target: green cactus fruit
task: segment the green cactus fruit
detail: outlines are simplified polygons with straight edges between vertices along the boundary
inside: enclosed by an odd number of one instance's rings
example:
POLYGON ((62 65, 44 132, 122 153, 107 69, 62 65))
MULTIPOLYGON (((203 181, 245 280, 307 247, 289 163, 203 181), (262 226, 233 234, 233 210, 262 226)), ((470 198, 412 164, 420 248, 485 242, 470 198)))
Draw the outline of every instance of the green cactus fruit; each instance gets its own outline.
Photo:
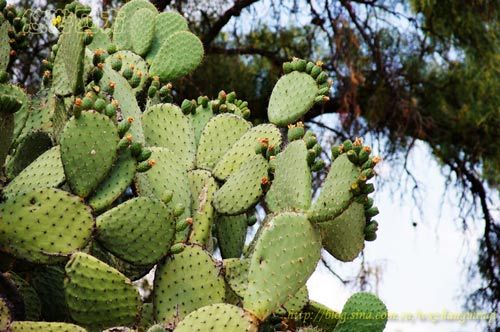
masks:
POLYGON ((42 188, 48 188, 57 187, 64 182, 65 177, 60 154, 60 147, 57 146, 45 152, 29 165, 4 188, 4 194, 8 199, 18 194, 42 188))
POLYGON ((99 212, 108 208, 130 185, 134 179, 137 163, 135 159, 132 156, 130 150, 126 150, 121 152, 117 160, 112 169, 104 181, 100 183, 94 194, 89 199, 88 203, 95 211, 99 212))
POLYGON ((196 108, 195 112, 190 114, 189 116, 191 119, 193 125, 195 138, 195 142, 196 146, 198 146, 202 133, 206 125, 214 115, 212 109, 211 104, 207 104, 207 106, 200 105, 196 108))
POLYGON ((163 199, 165 192, 169 191, 173 192, 173 196, 168 206, 174 207, 178 204, 183 204, 183 211, 178 219, 184 219, 190 216, 191 198, 187 173, 176 161, 176 154, 165 148, 161 148, 155 147, 150 149, 152 152, 151 158, 156 161, 156 165, 152 169, 145 173, 136 174, 136 187, 139 195, 154 198, 161 200, 163 199))
POLYGON ((342 316, 348 318, 339 322, 333 331, 336 332, 349 332, 353 331, 366 332, 382 332, 385 328, 387 321, 388 313, 387 308, 383 302, 376 296, 370 293, 364 292, 360 292, 351 296, 345 304, 342 311, 342 316))
POLYGON ((220 249, 222 258, 239 258, 242 254, 247 232, 247 218, 246 214, 239 214, 241 215, 229 216, 220 216, 216 222, 216 234, 218 241, 218 245, 220 249))
POLYGON ((225 288, 222 276, 213 258, 199 246, 194 245, 185 247, 183 251, 170 257, 158 266, 155 277, 153 302, 155 309, 155 317, 158 322, 169 323, 183 319, 187 315, 195 310, 207 305, 223 302, 225 288))
POLYGON ((235 115, 226 113, 215 116, 205 125, 200 137, 196 159, 197 167, 211 170, 218 162, 229 148, 234 144, 251 128, 251 124, 247 121, 240 117, 235 115))
POLYGON ((17 145, 14 154, 9 159, 6 165, 6 172, 8 177, 12 179, 24 170, 29 165, 41 155, 52 147, 52 141, 50 137, 47 133, 40 131, 33 132, 23 137, 17 145))
POLYGON ((234 293, 239 297, 242 298, 245 296, 245 292, 248 284, 248 273, 250 265, 250 259, 231 258, 223 260, 224 272, 224 277, 226 282, 234 293))
POLYGON ((290 296, 288 300, 277 310, 276 314, 281 315, 287 315, 291 316, 299 314, 302 310, 308 303, 309 299, 309 295, 308 290, 306 285, 305 285, 299 289, 299 291, 292 296, 290 296))
POLYGON ((227 179, 231 174, 235 172, 244 164, 255 156, 255 144, 261 141, 266 141, 268 146, 277 146, 281 145, 281 135, 278 128, 271 124, 262 124, 251 129, 241 136, 237 142, 232 145, 217 163, 213 171, 215 177, 221 180, 227 179))
POLYGON ((256 242, 250 260, 250 266, 248 276, 248 284, 244 298, 244 308, 262 320, 276 310, 303 287, 315 268, 320 258, 321 243, 318 235, 304 214, 288 212, 273 216, 266 222, 260 235, 256 242))
POLYGON ((64 24, 64 28, 62 32, 58 43, 59 47, 54 63, 53 74, 53 88, 56 94, 60 96, 66 96, 72 94, 77 94, 83 87, 83 75, 85 48, 84 41, 85 34, 80 31, 79 24, 80 20, 75 15, 71 14, 65 17, 64 24))
POLYGON ((174 33, 178 31, 187 31, 188 27, 187 20, 183 16, 176 12, 164 12, 156 16, 156 22, 155 33, 153 41, 150 49, 146 57, 147 61, 151 63, 158 53, 161 47, 167 39, 169 37, 174 33))
POLYGON ((150 76, 159 76, 163 82, 168 82, 177 79, 190 73, 200 65, 204 55, 203 45, 197 36, 188 31, 178 31, 166 38, 151 64, 150 71, 150 76))
POLYGON ((25 313, 24 319, 28 320, 33 321, 39 320, 41 315, 41 305, 40 300, 34 288, 24 279, 20 276, 12 272, 8 273, 8 277, 17 289, 23 300, 24 305, 25 313))
POLYGON ((66 297, 71 316, 76 323, 95 328, 105 328, 113 326, 130 325, 136 320, 141 304, 139 294, 129 279, 115 269, 94 257, 84 253, 79 252, 72 255, 65 267, 66 275, 65 286, 66 297))
POLYGON ((153 11, 148 8, 141 8, 134 13, 129 23, 130 25, 129 29, 130 33, 129 37, 131 42, 132 50, 137 54, 141 56, 145 56, 149 50, 152 45, 155 34, 155 20, 157 13, 153 11))
POLYGON ((341 317, 341 314, 332 310, 326 306, 320 303, 310 300, 308 304, 303 308, 301 313, 302 320, 304 324, 310 324, 316 327, 321 329, 321 331, 333 331, 338 322, 341 317))
POLYGON ((192 123, 189 118, 184 115, 179 107, 173 104, 160 104, 151 107, 142 115, 142 123, 147 144, 150 146, 156 146, 168 148, 175 154, 176 159, 186 170, 193 169, 196 151, 195 141, 192 123))
POLYGON ((118 257, 133 264, 140 265, 147 265, 154 264, 167 254, 170 247, 173 243, 175 232, 175 223, 172 212, 168 210, 164 204, 159 201, 144 197, 139 197, 127 201, 101 215, 96 219, 97 231, 97 238, 104 248, 108 250, 118 257))
POLYGON ((183 320, 179 324, 174 331, 177 332, 199 332, 206 331, 229 332, 258 332, 258 320, 249 313, 238 307, 227 303, 219 303, 205 306, 191 313, 183 320))
POLYGON ((304 140, 298 140, 290 143, 283 152, 277 155, 276 160, 273 183, 266 195, 266 202, 268 207, 271 211, 276 212, 293 209, 300 210, 307 210, 310 206, 311 202, 312 182, 311 172, 307 163, 307 149, 304 140))
POLYGON ((7 329, 12 319, 9 306, 7 300, 0 296, 0 330, 5 331, 9 330, 7 329))
POLYGON ((48 321, 69 321, 69 313, 64 291, 64 279, 65 275, 64 268, 57 266, 41 266, 34 270, 31 276, 31 283, 36 291, 40 300, 41 304, 42 317, 48 321))
POLYGON ((310 220, 317 222, 321 222, 329 220, 338 216, 347 209, 353 200, 353 194, 351 188, 351 184, 356 183, 361 170, 350 161, 346 154, 342 154, 338 158, 334 160, 331 166, 330 171, 322 187, 321 192, 317 200, 313 205, 309 213, 310 220))
POLYGON ((145 9, 157 14, 157 10, 153 4, 146 0, 132 0, 121 7, 116 16, 115 21, 113 25, 113 41, 116 45, 118 50, 132 50, 132 41, 133 37, 131 37, 132 32, 131 22, 136 12, 142 9, 145 9))
POLYGON ((208 171, 200 170, 193 170, 188 173, 189 184, 191 193, 192 203, 191 207, 193 219, 192 230, 189 236, 189 242, 201 245, 206 248, 211 240, 212 229, 212 225, 214 221, 215 213, 212 204, 213 196, 218 187, 218 186, 215 180, 208 171))
POLYGON ((11 324, 9 332, 33 332, 37 331, 44 332, 87 332, 87 330, 81 327, 74 324, 66 323, 45 322, 27 321, 16 321, 11 324))
POLYGON ((48 263, 60 260, 86 245, 90 238, 94 222, 89 210, 78 198, 58 189, 46 188, 24 193, 13 197, 4 203, 0 205, 0 246, 4 251, 12 254, 17 257, 36 263, 48 263))
POLYGON ((62 133, 60 142, 61 148, 61 156, 67 180, 73 192, 82 197, 88 197, 110 171, 117 157, 117 148, 119 140, 118 132, 116 127, 111 120, 104 115, 97 113, 87 112, 83 112, 78 119, 74 118, 69 121, 62 133))
POLYGON ((322 238, 323 245, 326 250, 336 258, 341 261, 348 262, 354 260, 364 248, 365 233, 364 232, 366 221, 363 204, 354 202, 344 212, 334 219, 324 222, 318 224, 322 238))
POLYGON ((315 99, 319 92, 318 86, 315 80, 309 74, 302 72, 292 71, 279 79, 274 88, 271 95, 268 108, 268 116, 271 123, 282 127, 293 123, 297 121, 309 111, 314 105, 315 99))
POLYGON ((221 214, 234 215, 240 214, 246 211, 257 203, 263 194, 262 183, 263 179, 267 179, 268 162, 260 155, 254 155, 251 159, 247 160, 237 171, 230 175, 226 182, 215 194, 213 204, 214 208, 221 214))

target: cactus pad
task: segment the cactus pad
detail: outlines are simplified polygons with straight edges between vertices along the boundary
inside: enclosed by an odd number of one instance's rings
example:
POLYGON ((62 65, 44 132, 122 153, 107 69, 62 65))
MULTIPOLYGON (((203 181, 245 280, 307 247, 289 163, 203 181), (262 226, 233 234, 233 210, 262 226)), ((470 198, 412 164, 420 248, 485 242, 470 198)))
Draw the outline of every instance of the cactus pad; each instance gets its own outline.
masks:
POLYGON ((10 332, 38 332, 36 331, 45 332, 87 332, 87 330, 81 327, 74 324, 66 323, 45 322, 25 321, 16 321, 11 324, 10 328, 10 332))
POLYGON ((192 209, 193 221, 192 230, 189 237, 189 242, 198 244, 206 247, 211 240, 212 228, 214 217, 214 209, 212 205, 213 196, 218 187, 218 186, 215 180, 208 171, 200 170, 196 170, 188 172, 192 201, 192 209))
POLYGON ((9 149, 14 138, 14 128, 15 124, 14 119, 14 114, 7 112, 0 111, 0 168, 4 163, 9 151, 9 149))
POLYGON ((155 18, 158 14, 148 8, 141 8, 135 12, 131 19, 129 23, 130 35, 129 35, 131 43, 132 49, 135 53, 142 56, 146 55, 152 44, 155 34, 155 18))
POLYGON ((8 21, 4 21, 0 26, 0 71, 3 72, 7 71, 7 68, 10 61, 10 52, 11 50, 9 42, 10 38, 8 32, 8 31, 11 27, 10 23, 8 21))
POLYGON ((228 178, 231 174, 235 172, 247 161, 255 156, 255 146, 260 142, 258 140, 267 139, 269 146, 279 146, 281 143, 281 135, 277 127, 271 124, 264 124, 255 127, 246 132, 222 157, 215 166, 213 173, 215 177, 221 180, 228 178))
POLYGON ((205 126, 201 134, 198 147, 197 158, 197 167, 211 170, 217 163, 227 150, 234 144, 251 128, 251 124, 241 117, 236 115, 225 113, 212 118, 205 126))
POLYGON ((387 321, 388 312, 384 303, 376 296, 370 293, 364 292, 360 292, 351 296, 345 304, 342 311, 342 317, 348 317, 347 319, 339 321, 333 332, 349 332, 353 331, 362 332, 382 332, 385 328, 387 321))
POLYGON ((151 146, 156 146, 169 148, 174 154, 176 158, 184 168, 188 170, 193 168, 196 151, 193 128, 190 119, 182 113, 181 109, 177 106, 172 104, 161 104, 150 107, 143 115, 142 122, 147 143, 151 146))
POLYGON ((67 124, 61 136, 61 156, 67 180, 74 193, 82 197, 87 197, 99 184, 106 176, 111 169, 117 156, 117 149, 119 138, 116 126, 104 115, 98 113, 88 112, 83 112, 80 117, 71 119, 67 124))
POLYGON ((0 241, 3 250, 12 254, 17 257, 33 262, 48 263, 68 255, 84 246, 90 238, 94 222, 89 210, 78 198, 58 189, 45 188, 21 194, 12 198, 0 206, 0 241))
POLYGON ((190 213, 191 200, 189 188, 189 183, 186 172, 176 161, 176 156, 169 150, 165 148, 149 148, 152 152, 151 159, 156 160, 156 165, 146 173, 138 173, 136 176, 136 185, 138 192, 141 196, 146 196, 162 200, 167 191, 173 192, 173 196, 168 206, 173 207, 180 204, 185 208, 184 213, 178 218, 183 219, 189 217, 190 213))
POLYGON ((316 327, 321 329, 321 331, 333 331, 338 322, 341 314, 332 310, 326 306, 320 303, 310 300, 308 304, 302 309, 304 319, 304 323, 315 325, 316 327), (317 319, 317 317, 322 317, 322 319, 317 319))
POLYGON ((167 209, 164 204, 159 201, 144 197, 139 197, 127 201, 101 215, 96 219, 97 231, 97 237, 103 246, 118 257, 133 264, 142 265, 154 264, 168 252, 174 238, 175 230, 175 224, 172 212, 167 209))
POLYGON ((279 315, 284 315, 291 314, 291 315, 300 313, 304 307, 308 304, 309 299, 309 295, 308 290, 305 284, 299 291, 288 299, 279 309, 276 313, 279 315))
POLYGON ((194 113, 189 114, 191 121, 193 125, 196 146, 198 146, 202 132, 206 125, 214 115, 213 111, 209 103, 206 107, 199 105, 196 109, 194 113))
POLYGON ((46 188, 57 187, 64 182, 65 177, 60 154, 60 147, 56 146, 41 155, 10 182, 6 188, 4 188, 4 194, 7 198, 11 198, 19 193, 22 193, 41 188, 46 188))
POLYGON ((34 160, 52 147, 52 141, 49 135, 44 132, 38 131, 36 132, 32 132, 27 135, 22 137, 16 148, 14 153, 9 160, 6 166, 6 172, 9 178, 13 178, 34 161, 34 160))
MULTIPOLYGON (((26 121, 28 117, 29 109, 29 100, 27 95, 22 89, 17 86, 9 84, 0 84, 0 98, 2 95, 15 98, 22 105, 14 114, 14 131, 13 138, 16 139, 21 133, 25 125, 26 121)), ((2 102, 2 107, 6 107, 4 105, 2 102)))
POLYGON ((204 52, 203 46, 200 40, 193 33, 186 31, 178 31, 168 37, 163 43, 156 56, 153 60, 151 65, 150 72, 150 76, 159 76, 161 80, 166 82, 174 80, 190 73, 199 66, 203 58, 204 52))
POLYGON ((38 268, 37 268, 31 276, 31 283, 39 296, 41 304, 42 316, 46 321, 69 321, 69 313, 65 297, 64 288, 64 281, 65 273, 63 267, 55 266, 43 266, 38 268))
POLYGON ((155 6, 146 0, 134 0, 127 3, 118 11, 115 22, 113 26, 113 40, 119 50, 132 50, 131 29, 131 23, 132 19, 136 12, 142 9, 146 9, 154 13, 157 13, 155 6))
POLYGON ((53 87, 56 94, 60 96, 66 96, 72 94, 76 94, 79 90, 83 88, 83 73, 85 49, 84 42, 84 34, 79 27, 80 23, 76 16, 71 14, 65 17, 64 25, 64 29, 62 33, 58 44, 59 48, 54 62, 53 75, 53 87))
POLYGON ((156 321, 166 323, 181 320, 187 315, 193 311, 207 305, 223 302, 225 289, 224 282, 219 270, 211 256, 199 246, 194 245, 192 246, 186 246, 183 251, 168 258, 164 263, 159 265, 155 275, 154 294, 153 304, 154 302, 156 321))
POLYGON ((131 155, 130 149, 121 152, 115 164, 105 180, 101 183, 89 200, 89 205, 96 211, 101 211, 111 205, 126 189, 133 181, 136 171, 137 162, 131 155))
POLYGON ((234 215, 243 213, 257 203, 263 194, 262 184, 261 182, 263 178, 267 178, 268 162, 260 155, 254 155, 252 158, 245 162, 241 168, 240 168, 228 178, 226 183, 215 193, 213 205, 218 212, 222 214, 234 215))
POLYGON ((235 294, 242 298, 244 297, 248 282, 248 273, 250 265, 250 259, 229 258, 231 259, 223 259, 224 273, 225 279, 228 284, 232 290, 235 294))
POLYGON ((216 226, 216 233, 218 241, 218 245, 220 249, 222 258, 239 258, 242 254, 247 231, 247 218, 246 214, 239 214, 241 215, 229 216, 221 216, 217 219, 216 226))
POLYGON ((250 265, 248 277, 248 286, 245 292, 244 301, 244 308, 254 314, 260 319, 264 319, 282 305, 302 287, 313 272, 320 258, 321 243, 318 234, 303 214, 289 212, 279 214, 271 218, 264 224, 262 232, 256 242, 254 250, 250 259, 250 265))
POLYGON ((229 332, 258 332, 258 320, 249 313, 238 307, 230 304, 221 303, 219 304, 214 304, 203 307, 191 313, 183 320, 180 323, 174 331, 177 332, 199 332, 206 331, 229 332))
POLYGON ((9 306, 7 302, 7 300, 2 297, 0 297, 0 330, 5 331, 7 330, 8 324, 9 326, 11 320, 11 316, 9 306))
POLYGON ((148 62, 151 62, 157 54, 166 39, 174 33, 178 31, 187 31, 188 27, 187 20, 183 16, 176 12, 165 12, 156 16, 156 25, 155 34, 151 48, 148 53, 146 59, 147 57, 148 62))
POLYGON ((364 231, 366 224, 365 211, 363 205, 359 203, 353 202, 348 209, 344 211, 341 215, 332 220, 318 224, 322 238, 322 242, 325 249, 336 258, 341 261, 348 262, 354 260, 364 248, 364 244, 365 236, 364 231))
POLYGON ((74 253, 65 268, 67 277, 65 281, 65 289, 66 297, 71 316, 76 322, 86 326, 104 328, 112 326, 128 325, 134 322, 140 308, 140 298, 138 292, 127 278, 119 272, 94 257, 84 253, 74 253))
POLYGON ((278 212, 291 209, 306 210, 310 207, 311 202, 312 182, 311 173, 307 161, 307 149, 304 140, 297 140, 289 144, 285 150, 276 156, 276 164, 273 183, 266 196, 266 202, 269 209, 274 212, 278 212))
POLYGON ((20 276, 14 273, 9 273, 9 278, 12 283, 17 289, 23 301, 25 314, 24 318, 27 320, 34 321, 40 319, 41 311, 41 305, 40 300, 34 288, 24 279, 20 276))

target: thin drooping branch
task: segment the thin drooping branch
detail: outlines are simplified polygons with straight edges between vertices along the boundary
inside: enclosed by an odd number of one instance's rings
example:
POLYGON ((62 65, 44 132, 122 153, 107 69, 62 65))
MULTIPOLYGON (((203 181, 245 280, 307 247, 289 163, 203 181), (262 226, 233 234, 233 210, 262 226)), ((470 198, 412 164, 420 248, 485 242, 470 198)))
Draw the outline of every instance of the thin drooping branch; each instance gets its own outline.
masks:
POLYGON ((217 19, 210 27, 207 33, 204 34, 201 39, 203 43, 206 48, 210 45, 227 23, 229 22, 231 18, 239 15, 243 9, 259 1, 260 0, 235 0, 234 5, 224 12, 224 14, 217 19))

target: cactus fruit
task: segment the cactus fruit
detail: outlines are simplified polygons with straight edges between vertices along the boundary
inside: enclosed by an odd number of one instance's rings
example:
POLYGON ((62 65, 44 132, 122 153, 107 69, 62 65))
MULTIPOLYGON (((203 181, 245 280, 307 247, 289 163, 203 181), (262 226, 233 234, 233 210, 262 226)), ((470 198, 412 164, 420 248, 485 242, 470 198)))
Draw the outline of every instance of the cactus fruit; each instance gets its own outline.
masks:
POLYGON ((357 257, 368 241, 376 240, 379 223, 371 219, 379 213, 369 195, 375 187, 368 181, 376 175, 374 169, 379 160, 359 138, 331 148, 332 163, 326 168, 323 150, 316 135, 299 121, 308 111, 327 101, 331 84, 320 64, 296 58, 283 65, 284 74, 274 87, 268 107, 269 123, 252 124, 249 104, 233 92, 220 91, 216 97, 201 96, 181 102, 172 82, 194 71, 204 57, 203 43, 189 31, 186 18, 175 12, 160 13, 148 0, 129 0, 104 29, 92 23, 89 7, 73 1, 52 21, 61 34, 49 57, 43 61, 42 90, 29 97, 21 88, 8 83, 12 54, 21 50, 22 13, 0 0, 0 219, 0 331, 102 331, 111 332, 140 331, 160 332, 171 331, 273 331, 289 329, 300 331, 383 331, 385 307, 375 296, 364 293, 353 296, 345 305, 343 315, 358 312, 380 315, 380 319, 339 321, 338 314, 308 299, 306 282, 317 265, 322 247, 340 261, 350 261, 357 257), (330 169, 319 194, 313 199, 311 173, 330 169), (152 289, 140 278, 155 273, 152 289), (250 227, 258 228, 249 245, 245 246, 250 227), (321 321, 299 319, 320 314, 328 313, 321 321))

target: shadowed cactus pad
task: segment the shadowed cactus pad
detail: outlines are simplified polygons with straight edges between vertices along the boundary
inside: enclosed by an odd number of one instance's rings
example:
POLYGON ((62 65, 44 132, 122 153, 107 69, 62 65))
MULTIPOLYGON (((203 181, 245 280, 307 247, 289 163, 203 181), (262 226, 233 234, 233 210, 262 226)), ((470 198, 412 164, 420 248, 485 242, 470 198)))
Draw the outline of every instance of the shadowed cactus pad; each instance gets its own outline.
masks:
POLYGON ((236 306, 229 304, 220 303, 203 307, 189 314, 178 326, 175 330, 175 332, 199 332, 206 331, 229 332, 258 332, 258 320, 249 313, 236 306))
POLYGON ((194 245, 192 246, 186 246, 183 251, 170 257, 163 263, 159 265, 156 272, 154 290, 154 297, 155 316, 157 321, 166 323, 180 320, 193 311, 204 306, 217 303, 224 302, 224 281, 218 267, 212 257, 199 246, 194 245))
POLYGON ((148 8, 143 8, 136 11, 129 22, 130 26, 130 39, 132 48, 135 53, 142 56, 146 55, 152 44, 155 34, 155 23, 156 13, 148 8))
POLYGON ((247 218, 246 214, 239 214, 241 215, 229 216, 221 216, 217 219, 216 226, 216 232, 218 241, 218 245, 220 249, 222 258, 239 258, 242 254, 247 231, 247 218))
POLYGON ((67 279, 65 281, 65 287, 66 297, 71 316, 77 323, 95 328, 104 328, 114 326, 127 325, 132 324, 135 320, 140 308, 140 301, 139 294, 130 281, 122 274, 96 258, 84 253, 75 253, 65 266, 67 279))
POLYGON ((25 259, 32 262, 49 263, 68 255, 84 246, 90 238, 94 223, 89 210, 85 205, 81 203, 79 198, 61 190, 48 188, 29 192, 13 197, 6 202, 0 205, 0 238, 1 248, 17 257, 25 259))
POLYGON ((119 138, 116 126, 105 116, 99 113, 87 112, 83 112, 80 117, 71 119, 67 124, 61 136, 61 156, 67 180, 74 193, 82 197, 87 197, 99 184, 106 176, 112 167, 117 155, 117 150, 119 138))
POLYGON ((74 324, 64 323, 34 322, 36 321, 17 321, 12 323, 10 327, 12 332, 87 332, 87 330, 81 327, 74 324))
POLYGON ((342 316, 348 318, 339 322, 333 331, 336 332, 349 332, 353 331, 366 332, 382 332, 384 329, 387 322, 388 312, 384 303, 376 296, 370 293, 360 292, 351 296, 345 304, 342 311, 342 316))
POLYGON ((137 265, 145 265, 154 264, 168 252, 174 238, 175 230, 175 224, 172 212, 167 209, 164 204, 159 201, 144 197, 139 197, 127 201, 101 215, 96 219, 97 231, 97 237, 104 247, 121 259, 137 265))

